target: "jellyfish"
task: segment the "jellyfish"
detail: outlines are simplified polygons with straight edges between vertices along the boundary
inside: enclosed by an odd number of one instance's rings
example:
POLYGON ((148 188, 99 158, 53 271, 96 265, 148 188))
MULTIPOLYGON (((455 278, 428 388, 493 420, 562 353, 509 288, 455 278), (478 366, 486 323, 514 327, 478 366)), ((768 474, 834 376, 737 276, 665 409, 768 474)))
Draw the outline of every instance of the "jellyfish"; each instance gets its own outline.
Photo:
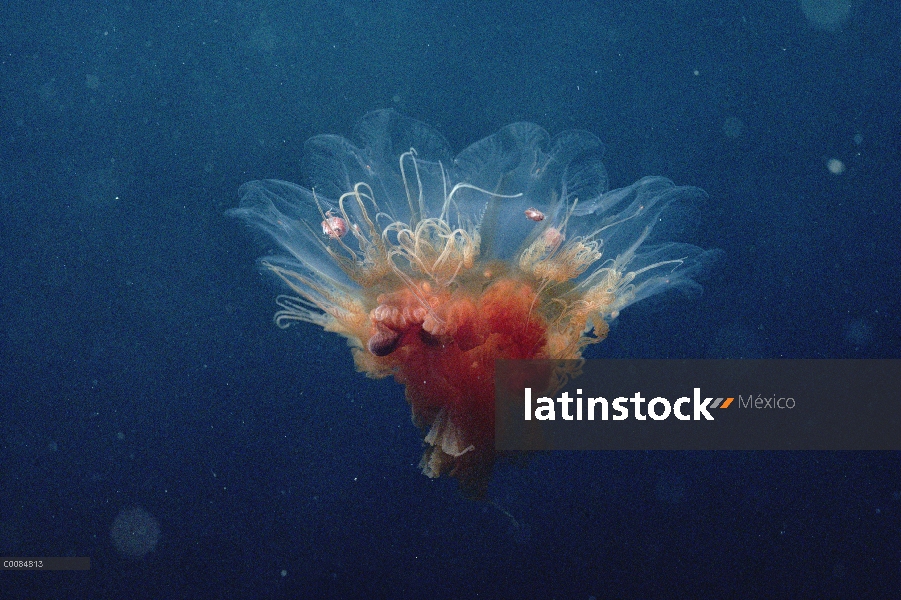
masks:
POLYGON ((610 191, 599 139, 585 131, 567 131, 553 137, 533 123, 515 123, 453 155, 443 136, 425 124, 388 110, 367 114, 356 127, 354 140, 323 134, 307 141, 304 154, 309 188, 278 180, 251 181, 240 188, 241 206, 230 212, 275 240, 281 252, 261 260, 263 268, 281 280, 287 292, 276 299, 275 324, 283 328, 302 321, 316 325, 347 339, 358 370, 373 378, 394 377, 403 387, 425 447, 420 466, 425 476, 454 476, 467 496, 483 497, 497 458, 494 446, 494 368, 497 359, 579 359, 585 348, 606 338, 610 324, 627 306, 670 289, 698 289, 693 278, 711 257, 711 252, 669 238, 706 194, 696 187, 680 187, 663 177, 646 177, 625 188, 610 191))
POLYGON ((132 507, 123 510, 118 514, 111 528, 110 535, 117 550, 127 557, 137 559, 142 558, 156 547, 160 537, 160 526, 154 517, 141 507, 132 507))

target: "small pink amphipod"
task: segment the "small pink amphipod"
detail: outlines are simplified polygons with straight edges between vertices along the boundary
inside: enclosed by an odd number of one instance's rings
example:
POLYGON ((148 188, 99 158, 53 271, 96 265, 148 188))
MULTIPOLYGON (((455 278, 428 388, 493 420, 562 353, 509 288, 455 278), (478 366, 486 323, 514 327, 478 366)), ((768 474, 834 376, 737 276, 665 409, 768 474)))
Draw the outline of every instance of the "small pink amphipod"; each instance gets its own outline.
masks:
POLYGON ((539 222, 545 219, 545 215, 540 211, 534 208, 529 208, 524 211, 525 216, 530 220, 537 222, 539 222))
POLYGON ((322 221, 323 234, 332 239, 338 239, 342 237, 347 233, 348 229, 346 221, 340 217, 332 215, 331 211, 327 211, 325 215, 326 219, 322 221))

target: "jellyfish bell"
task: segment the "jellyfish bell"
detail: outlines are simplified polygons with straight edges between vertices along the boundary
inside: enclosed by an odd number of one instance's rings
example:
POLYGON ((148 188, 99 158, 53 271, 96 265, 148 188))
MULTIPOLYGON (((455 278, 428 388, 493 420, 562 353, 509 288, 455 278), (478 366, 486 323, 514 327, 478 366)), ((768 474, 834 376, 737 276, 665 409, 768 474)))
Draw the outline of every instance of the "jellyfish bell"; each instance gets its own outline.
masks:
POLYGON ((851 15, 853 6, 852 0, 800 0, 800 5, 803 12, 808 21, 815 29, 832 32, 838 31, 851 15))
POLYGON ((111 528, 110 533, 113 542, 118 551, 129 558, 138 559, 142 558, 154 549, 159 541, 161 532, 159 524, 153 516, 141 507, 132 507, 121 510, 115 519, 111 528))
POLYGON ((356 144, 337 136, 316 136, 305 144, 310 188, 275 180, 249 182, 241 187, 241 207, 230 212, 271 236, 285 253, 264 259, 262 265, 282 280, 291 293, 277 297, 276 324, 282 328, 303 320, 347 338, 358 369, 375 378, 391 376, 406 387, 406 396, 426 445, 420 467, 430 478, 449 473, 474 498, 483 495, 494 465, 494 366, 497 359, 577 359, 585 347, 606 338, 610 323, 626 306, 669 289, 698 287, 691 278, 712 255, 699 248, 667 239, 662 224, 705 196, 698 188, 678 187, 662 177, 647 177, 626 188, 609 191, 600 140, 587 132, 569 131, 552 138, 536 124, 511 124, 454 157, 442 136, 426 125, 388 110, 366 115, 355 130, 356 144))

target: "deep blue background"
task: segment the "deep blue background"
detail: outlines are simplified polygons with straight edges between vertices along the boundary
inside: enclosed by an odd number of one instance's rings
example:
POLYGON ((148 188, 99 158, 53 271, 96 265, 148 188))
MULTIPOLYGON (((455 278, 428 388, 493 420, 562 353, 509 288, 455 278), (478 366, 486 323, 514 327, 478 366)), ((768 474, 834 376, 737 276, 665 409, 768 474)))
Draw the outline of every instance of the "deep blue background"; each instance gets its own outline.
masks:
POLYGON ((347 133, 366 111, 389 106, 436 126, 458 150, 515 120, 534 120, 553 133, 577 126, 603 138, 612 182, 618 188, 650 173, 705 188, 711 194, 692 242, 727 253, 701 298, 628 309, 593 357, 900 357, 901 254, 901 11, 897 3, 853 1, 848 19, 826 31, 811 24, 797 2, 688 0, 538 3, 425 0, 284 2, 114 2, 5 0, 0 12, 0 555, 91 556, 90 573, 0 573, 0 598, 396 597, 417 598, 731 597, 901 597, 901 457, 896 453, 555 453, 499 469, 487 504, 461 499, 450 480, 429 481, 415 468, 422 448, 399 385, 362 378, 342 341, 305 324, 284 332, 271 325, 277 287, 258 273, 255 260, 266 248, 222 213, 237 204, 237 187, 246 180, 269 177, 299 181, 302 142, 315 133, 347 133), (158 519, 163 535, 155 551, 136 561, 118 554, 109 537, 118 511, 137 504, 158 519), (839 176, 826 169, 831 158, 847 167, 839 176))

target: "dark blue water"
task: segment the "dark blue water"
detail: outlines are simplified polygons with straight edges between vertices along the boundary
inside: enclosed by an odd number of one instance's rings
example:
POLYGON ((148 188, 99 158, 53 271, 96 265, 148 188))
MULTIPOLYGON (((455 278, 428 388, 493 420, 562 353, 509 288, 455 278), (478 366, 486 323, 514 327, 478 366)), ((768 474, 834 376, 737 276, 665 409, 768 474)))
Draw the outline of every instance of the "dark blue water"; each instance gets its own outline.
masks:
POLYGON ((691 243, 724 250, 726 259, 705 279, 703 297, 628 308, 592 357, 901 358, 901 120, 901 10, 891 3, 839 2, 833 13, 810 13, 809 2, 453 2, 11 2, 0 9, 0 556, 91 556, 90 572, 0 574, 0 598, 219 598, 223 597, 398 598, 899 597, 901 586, 901 455, 894 453, 552 453, 498 469, 486 503, 464 500, 449 480, 429 481, 416 468, 422 444, 398 385, 357 375, 345 342, 306 324, 283 332, 271 324, 277 286, 259 273, 255 260, 270 248, 223 213, 237 204, 240 183, 270 177, 302 182, 301 144, 314 133, 348 134, 366 111, 391 107, 433 125, 459 150, 514 120, 535 121, 551 131, 584 128, 604 139, 612 186, 626 186, 644 175, 662 175, 710 193, 691 243), (118 514, 146 519, 129 525, 130 540, 112 540, 118 514), (140 546, 156 525, 160 533, 151 551, 140 546))

